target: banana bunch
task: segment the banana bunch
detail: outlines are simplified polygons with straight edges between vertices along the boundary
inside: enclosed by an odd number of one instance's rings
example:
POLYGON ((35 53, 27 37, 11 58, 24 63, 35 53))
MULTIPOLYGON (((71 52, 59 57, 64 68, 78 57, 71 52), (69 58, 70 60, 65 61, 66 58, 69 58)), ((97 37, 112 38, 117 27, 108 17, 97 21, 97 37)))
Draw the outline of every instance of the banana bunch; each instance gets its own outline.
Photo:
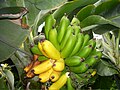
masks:
POLYGON ((41 83, 45 83, 51 80, 52 84, 49 88, 49 90, 58 90, 63 86, 66 84, 68 89, 69 90, 74 90, 75 85, 74 87, 72 84, 73 81, 72 76, 75 76, 76 79, 79 80, 80 83, 78 84, 85 83, 87 82, 87 81, 90 78, 90 76, 94 76, 97 73, 95 72, 89 75, 88 73, 88 77, 87 80, 85 78, 86 77, 82 77, 81 78, 82 74, 86 75, 86 73, 90 71, 90 70, 100 59, 102 55, 102 53, 101 52, 96 50, 96 41, 95 39, 91 39, 89 34, 83 34, 85 33, 81 31, 80 22, 75 16, 74 16, 72 20, 70 21, 66 15, 63 16, 60 21, 58 25, 56 25, 56 21, 52 13, 46 18, 45 23, 44 29, 45 39, 40 41, 39 41, 37 45, 34 45, 31 49, 31 53, 32 51, 33 55, 38 55, 37 60, 40 61, 40 64, 36 65, 30 69, 33 74, 38 75, 39 79, 41 83), (67 72, 63 74, 63 69, 64 71, 67 66, 68 68, 69 69, 65 71, 67 72), (68 72, 71 74, 69 78, 68 72), (70 73, 74 73, 75 74, 72 74, 70 73), (79 76, 80 78, 77 77, 79 76), (86 81, 84 82, 82 81, 86 81))

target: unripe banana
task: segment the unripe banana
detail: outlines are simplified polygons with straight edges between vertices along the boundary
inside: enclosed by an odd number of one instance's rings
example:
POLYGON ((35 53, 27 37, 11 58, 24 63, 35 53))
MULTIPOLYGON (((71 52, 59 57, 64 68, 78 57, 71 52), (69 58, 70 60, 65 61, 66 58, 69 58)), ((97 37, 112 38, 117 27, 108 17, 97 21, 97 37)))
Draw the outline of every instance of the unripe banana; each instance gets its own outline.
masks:
POLYGON ((77 36, 77 40, 73 50, 72 53, 68 56, 73 56, 74 55, 79 51, 82 46, 84 40, 84 36, 83 33, 79 33, 77 36))
POLYGON ((42 54, 37 45, 35 45, 29 50, 31 50, 33 54, 42 55, 42 54))
POLYGON ((67 80, 67 90, 75 90, 72 85, 72 82, 70 76, 67 80))
POLYGON ((40 61, 44 61, 49 59, 45 56, 42 55, 38 57, 39 62, 40 61))
POLYGON ((50 28, 51 30, 54 25, 55 25, 56 21, 54 18, 53 14, 51 14, 46 18, 45 23, 45 30, 44 31, 46 39, 48 39, 48 35, 50 28))
POLYGON ((38 65, 33 68, 33 70, 35 74, 39 74, 44 72, 48 70, 52 67, 54 62, 55 62, 55 60, 49 59, 45 61, 38 65))
POLYGON ((87 44, 88 45, 92 45, 93 48, 95 48, 96 44, 96 39, 92 38, 94 39, 89 40, 87 44))
POLYGON ((66 17, 68 16, 63 16, 60 21, 60 25, 58 29, 58 41, 60 44, 62 40, 64 36, 64 35, 66 32, 68 25, 69 27, 70 22, 68 18, 66 17))
POLYGON ((44 83, 48 81, 52 72, 53 72, 53 69, 51 67, 50 69, 40 74, 39 75, 40 82, 44 83))
POLYGON ((53 82, 57 81, 59 78, 61 74, 61 72, 53 70, 53 71, 50 76, 50 80, 53 82))
POLYGON ((48 39, 55 47, 58 51, 60 50, 60 46, 57 39, 57 34, 58 36, 56 28, 52 28, 52 30, 51 28, 48 34, 50 35, 48 35, 48 39))
POLYGON ((85 59, 78 56, 71 56, 73 57, 69 57, 65 59, 65 64, 69 66, 77 66, 81 64, 84 60, 85 59))
POLYGON ((58 60, 53 64, 53 70, 58 71, 63 71, 65 67, 65 64, 63 59, 60 60, 62 61, 58 60))
POLYGON ((64 74, 55 82, 49 87, 49 90, 60 90, 60 88, 66 84, 67 80, 68 77, 69 79, 69 72, 67 72, 64 74))
POLYGON ((42 45, 39 41, 38 43, 38 47, 40 51, 41 51, 44 56, 48 57, 44 50, 43 49, 42 45))
POLYGON ((83 73, 87 71, 89 67, 89 65, 87 63, 83 62, 78 66, 72 67, 70 67, 70 70, 75 73, 83 73))
POLYGON ((78 35, 76 34, 80 33, 81 29, 80 26, 77 25, 73 25, 72 27, 75 35, 78 35))
POLYGON ((61 52, 61 57, 64 58, 68 57, 71 53, 74 48, 76 41, 77 39, 75 34, 74 36, 71 32, 71 34, 63 49, 61 52))
POLYGON ((79 51, 77 55, 80 57, 84 58, 88 57, 88 56, 91 52, 93 50, 92 45, 88 45, 84 47, 80 50, 80 53, 79 51))
POLYGON ((60 44, 60 49, 63 50, 63 48, 65 45, 73 30, 72 26, 70 24, 67 28, 67 30, 60 44))
POLYGON ((85 60, 86 64, 87 62, 89 66, 92 66, 97 63, 100 59, 102 55, 102 53, 98 51, 97 50, 96 54, 90 56, 85 60))
POLYGON ((78 18, 75 17, 77 16, 74 16, 71 22, 71 25, 80 25, 80 22, 78 18))
POLYGON ((81 49, 86 46, 86 45, 88 42, 90 38, 91 37, 87 34, 85 34, 84 37, 84 41, 82 46, 81 49))
POLYGON ((46 40, 42 43, 43 50, 47 55, 49 58, 54 59, 60 59, 60 53, 53 45, 50 41, 46 40))

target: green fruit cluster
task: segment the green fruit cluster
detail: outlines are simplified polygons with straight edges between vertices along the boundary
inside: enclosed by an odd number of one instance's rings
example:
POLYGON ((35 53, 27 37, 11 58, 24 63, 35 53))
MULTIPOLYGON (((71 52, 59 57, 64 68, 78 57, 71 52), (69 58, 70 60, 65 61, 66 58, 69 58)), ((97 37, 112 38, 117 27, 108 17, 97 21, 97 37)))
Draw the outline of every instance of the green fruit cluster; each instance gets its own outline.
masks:
MULTIPOLYGON (((59 24, 56 25, 56 21, 53 15, 54 14, 49 14, 45 22, 45 29, 44 27, 45 38, 51 42, 60 53, 61 58, 63 58, 67 67, 69 67, 69 71, 76 74, 76 75, 85 73, 86 72, 97 63, 100 59, 102 55, 102 53, 101 52, 96 50, 96 40, 92 38, 91 39, 89 34, 85 34, 83 33, 85 32, 81 31, 80 22, 76 17, 72 17, 74 18, 70 21, 66 15, 63 16, 60 21, 59 24)), ((69 82, 70 84, 70 81, 69 82)))

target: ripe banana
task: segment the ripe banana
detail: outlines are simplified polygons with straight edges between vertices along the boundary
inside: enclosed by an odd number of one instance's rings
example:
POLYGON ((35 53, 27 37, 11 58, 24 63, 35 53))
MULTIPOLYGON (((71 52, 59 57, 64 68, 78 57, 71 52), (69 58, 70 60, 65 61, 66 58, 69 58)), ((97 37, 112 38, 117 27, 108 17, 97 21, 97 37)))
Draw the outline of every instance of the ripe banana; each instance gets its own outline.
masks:
POLYGON ((63 59, 62 58, 58 60, 56 60, 56 61, 53 65, 53 70, 58 71, 63 71, 65 67, 65 64, 63 59))
POLYGON ((69 77, 69 72, 67 72, 64 74, 55 82, 49 87, 49 90, 60 90, 60 88, 66 84, 67 80, 69 77))
POLYGON ((40 61, 44 61, 49 59, 48 58, 42 55, 38 57, 39 62, 40 61))
POLYGON ((31 47, 31 49, 30 49, 33 54, 42 55, 42 54, 37 45, 33 45, 35 46, 31 47))
POLYGON ((27 78, 32 78, 36 75, 31 71, 33 70, 29 70, 26 75, 27 78))
POLYGON ((45 21, 45 26, 44 31, 46 39, 48 39, 48 35, 50 28, 51 30, 54 25, 55 25, 56 21, 54 18, 53 14, 49 14, 51 15, 48 15, 45 21))
POLYGON ((53 69, 51 67, 50 69, 44 72, 39 74, 39 76, 40 82, 44 83, 48 81, 52 72, 53 72, 53 69))
POLYGON ((24 69, 25 72, 29 72, 29 71, 32 67, 34 63, 34 61, 33 61, 29 63, 24 69))
POLYGON ((77 66, 81 64, 84 60, 85 59, 78 56, 71 56, 73 57, 69 57, 65 59, 65 64, 69 66, 77 66))
POLYGON ((70 70, 75 73, 83 73, 87 71, 89 67, 89 65, 87 63, 83 62, 78 66, 70 67, 70 70))
POLYGON ((67 90, 75 90, 72 85, 72 82, 70 76, 67 80, 67 90))
POLYGON ((63 48, 63 50, 61 50, 61 57, 64 58, 68 57, 71 53, 74 48, 74 47, 76 43, 76 39, 77 41, 76 35, 73 35, 72 32, 68 40, 63 48))
POLYGON ((71 22, 71 25, 80 25, 80 23, 79 19, 75 16, 74 16, 71 22))
POLYGON ((48 35, 48 39, 55 47, 59 52, 60 50, 60 46, 57 39, 57 34, 58 36, 56 28, 52 28, 51 30, 50 28, 48 35))
POLYGON ((38 59, 39 55, 34 54, 33 57, 33 59, 34 61, 38 59))
POLYGON ((73 30, 72 26, 70 24, 67 28, 67 30, 60 44, 60 49, 63 50, 63 48, 65 45, 73 30))
POLYGON ((40 51, 41 51, 44 56, 48 57, 44 50, 43 51, 42 42, 38 42, 38 47, 40 51))
POLYGON ((43 42, 42 41, 42 46, 43 50, 47 55, 49 58, 54 59, 60 59, 60 53, 53 45, 50 41, 46 40, 43 42))
POLYGON ((53 70, 53 71, 50 76, 50 80, 53 82, 57 81, 59 78, 61 74, 61 72, 53 70))
POLYGON ((88 45, 84 47, 80 50, 80 53, 79 51, 77 55, 80 57, 84 58, 88 57, 88 56, 91 52, 93 50, 92 45, 88 45))
POLYGON ((33 68, 33 70, 35 74, 39 74, 44 72, 48 70, 52 67, 54 62, 55 62, 55 60, 49 59, 45 61, 38 65, 33 68))
POLYGON ((68 18, 66 17, 68 16, 63 16, 60 21, 60 24, 58 28, 58 41, 60 44, 62 40, 64 35, 66 32, 68 25, 69 27, 70 22, 68 18))
POLYGON ((77 36, 77 40, 73 50, 71 54, 68 56, 72 56, 76 54, 80 49, 82 45, 84 40, 84 36, 83 33, 79 33, 77 36))

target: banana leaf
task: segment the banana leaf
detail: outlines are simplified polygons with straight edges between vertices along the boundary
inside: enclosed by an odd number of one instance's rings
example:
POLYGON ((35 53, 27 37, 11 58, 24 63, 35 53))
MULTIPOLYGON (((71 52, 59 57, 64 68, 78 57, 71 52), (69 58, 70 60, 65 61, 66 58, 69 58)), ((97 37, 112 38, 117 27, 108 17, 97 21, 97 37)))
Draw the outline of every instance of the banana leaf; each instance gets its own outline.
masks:
POLYGON ((29 33, 27 30, 23 29, 18 25, 11 22, 7 20, 0 20, 0 62, 1 62, 7 59, 17 50, 18 50, 18 49, 26 39, 29 33))

